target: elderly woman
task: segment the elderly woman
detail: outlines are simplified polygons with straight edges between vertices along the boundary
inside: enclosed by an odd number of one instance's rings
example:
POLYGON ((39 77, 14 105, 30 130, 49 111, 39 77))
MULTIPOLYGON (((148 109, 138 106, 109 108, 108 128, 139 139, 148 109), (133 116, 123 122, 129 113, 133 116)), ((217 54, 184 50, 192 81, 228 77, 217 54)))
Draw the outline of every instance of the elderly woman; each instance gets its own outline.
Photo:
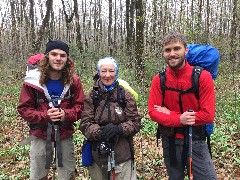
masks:
POLYGON ((134 96, 126 89, 119 85, 117 78, 118 76, 118 66, 115 60, 110 57, 105 57, 107 58, 100 59, 97 65, 98 76, 95 80, 93 88, 85 98, 84 101, 84 110, 82 113, 80 129, 87 139, 93 142, 92 145, 93 164, 89 168, 90 175, 92 180, 103 180, 110 179, 125 180, 136 179, 134 160, 133 141, 133 136, 140 130, 141 126, 140 122, 141 118, 138 112, 134 96))

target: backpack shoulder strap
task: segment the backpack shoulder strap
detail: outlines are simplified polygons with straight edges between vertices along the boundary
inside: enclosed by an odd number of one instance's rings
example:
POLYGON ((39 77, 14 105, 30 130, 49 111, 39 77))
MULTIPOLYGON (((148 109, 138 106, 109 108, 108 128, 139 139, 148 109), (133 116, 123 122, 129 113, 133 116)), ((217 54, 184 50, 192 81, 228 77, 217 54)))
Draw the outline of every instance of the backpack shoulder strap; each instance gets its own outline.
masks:
POLYGON ((35 109, 37 109, 39 108, 39 91, 37 89, 33 88, 32 88, 34 93, 34 97, 35 105, 34 103, 35 109))
POLYGON ((117 91, 117 102, 122 109, 125 109, 126 105, 125 98, 125 90, 123 86, 119 85, 118 84, 117 91))
MULTIPOLYGON (((202 72, 202 71, 204 68, 200 66, 194 66, 192 74, 192 87, 193 85, 195 95, 198 100, 199 100, 199 78, 202 72)), ((211 157, 212 159, 212 154, 210 142, 210 134, 206 133, 207 141, 207 143, 209 151, 211 157)), ((206 126, 205 124, 205 130, 206 128, 207 124, 206 126)))
POLYGON ((160 83, 160 86, 162 93, 163 98, 162 105, 164 105, 165 89, 166 89, 165 83, 166 79, 166 69, 165 69, 159 72, 160 83))
MULTIPOLYGON (((166 75, 166 69, 163 70, 159 72, 160 84, 160 88, 162 92, 162 106, 164 106, 164 101, 166 86, 165 87, 166 75)), ((161 125, 158 123, 157 131, 156 136, 157 143, 157 147, 159 146, 158 139, 160 139, 161 133, 162 135, 161 129, 161 125)))
POLYGON ((69 102, 71 106, 73 106, 74 98, 74 94, 73 85, 71 85, 69 89, 69 102))
POLYGON ((198 66, 194 66, 192 74, 192 84, 194 91, 194 93, 197 99, 199 100, 199 78, 202 72, 203 68, 204 67, 198 66))
POLYGON ((99 92, 98 87, 94 87, 93 90, 93 97, 91 98, 93 98, 94 112, 96 112, 96 110, 100 102, 100 96, 99 92))
MULTIPOLYGON (((119 85, 117 88, 117 102, 122 109, 125 109, 126 105, 125 98, 125 90, 123 86, 119 85)), ((92 99, 93 97, 94 112, 96 112, 97 107, 98 107, 101 100, 101 95, 99 93, 98 87, 94 87, 93 90, 93 94, 92 99)))

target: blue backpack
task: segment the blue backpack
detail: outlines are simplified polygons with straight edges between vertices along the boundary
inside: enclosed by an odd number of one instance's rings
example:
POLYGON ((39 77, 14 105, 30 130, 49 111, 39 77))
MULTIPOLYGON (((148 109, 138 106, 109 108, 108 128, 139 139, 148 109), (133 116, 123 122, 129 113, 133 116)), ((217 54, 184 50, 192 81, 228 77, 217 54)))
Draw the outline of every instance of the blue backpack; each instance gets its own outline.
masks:
MULTIPOLYGON (((188 89, 183 91, 165 86, 166 76, 166 72, 165 70, 160 72, 159 75, 161 84, 161 88, 163 97, 163 106, 164 104, 164 100, 165 90, 177 91, 181 94, 189 93, 193 91, 197 99, 199 99, 199 78, 203 69, 204 69, 210 72, 213 80, 215 80, 217 76, 218 70, 218 65, 220 60, 220 56, 219 51, 215 48, 209 45, 191 44, 187 44, 188 50, 189 48, 187 55, 186 53, 186 58, 188 62, 191 66, 194 66, 192 74, 192 87, 188 89)), ((213 132, 214 125, 213 124, 206 124, 206 132, 207 142, 210 153, 212 157, 211 151, 210 144, 210 136, 213 132)), ((161 134, 161 129, 159 124, 157 131, 157 139, 159 139, 161 134)), ((182 112, 182 104, 180 101, 180 108, 182 112)), ((158 145, 158 140, 157 143, 158 145)))
POLYGON ((188 62, 191 66, 200 66, 211 73, 213 79, 214 81, 217 77, 218 71, 218 65, 220 61, 220 54, 218 50, 214 47, 209 45, 191 44, 187 44, 188 49, 188 53, 185 56, 188 62))
MULTIPOLYGON (((199 66, 210 72, 213 80, 214 80, 217 78, 218 70, 218 65, 220 61, 220 54, 218 50, 214 47, 209 45, 191 44, 187 44, 188 49, 188 53, 186 54, 186 58, 189 64, 193 66, 199 66)), ((206 130, 207 136, 210 136, 213 132, 213 127, 214 127, 213 123, 211 124, 206 124, 206 130)), ((196 83, 197 85, 199 84, 197 83, 196 83)))

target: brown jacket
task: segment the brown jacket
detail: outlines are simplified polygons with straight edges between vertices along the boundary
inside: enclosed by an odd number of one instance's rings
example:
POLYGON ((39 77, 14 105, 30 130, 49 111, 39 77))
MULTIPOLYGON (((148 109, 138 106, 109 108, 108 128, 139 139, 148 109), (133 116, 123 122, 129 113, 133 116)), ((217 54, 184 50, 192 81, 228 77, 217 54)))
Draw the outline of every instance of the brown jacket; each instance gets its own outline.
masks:
POLYGON ((102 100, 99 103, 98 107, 96 108, 96 112, 94 112, 93 95, 93 90, 88 93, 84 100, 84 110, 82 113, 80 129, 87 139, 92 140, 94 143, 92 152, 94 160, 100 167, 107 165, 107 156, 99 155, 97 146, 102 142, 97 140, 101 131, 100 127, 110 123, 116 124, 120 124, 123 128, 123 135, 118 137, 114 148, 115 154, 115 160, 117 165, 128 160, 131 158, 130 145, 128 139, 132 140, 132 138, 141 128, 141 123, 140 125, 141 118, 138 112, 136 102, 134 96, 125 88, 125 98, 126 106, 123 111, 116 101, 117 99, 117 90, 118 82, 113 90, 107 93, 104 90, 101 83, 97 81, 94 86, 94 88, 98 88, 98 90, 102 100), (107 101, 108 98, 109 106, 104 106, 105 102, 107 101), (109 115, 108 112, 108 107, 109 107, 110 111, 109 115), (110 120, 108 117, 110 116, 110 120))

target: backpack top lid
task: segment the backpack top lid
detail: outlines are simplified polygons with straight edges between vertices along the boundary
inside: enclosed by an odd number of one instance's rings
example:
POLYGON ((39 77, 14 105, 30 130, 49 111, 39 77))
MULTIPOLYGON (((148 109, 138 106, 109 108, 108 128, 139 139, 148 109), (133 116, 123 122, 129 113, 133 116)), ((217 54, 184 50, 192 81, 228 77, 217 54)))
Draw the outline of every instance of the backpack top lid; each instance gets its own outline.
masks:
POLYGON ((119 85, 123 86, 124 88, 128 89, 135 98, 136 102, 138 99, 138 93, 137 95, 136 91, 134 91, 130 85, 124 80, 120 79, 118 79, 119 85))
POLYGON ((193 66, 200 66, 211 73, 213 79, 215 80, 217 76, 218 72, 218 66, 220 59, 220 54, 218 50, 214 47, 209 45, 191 44, 187 44, 188 49, 188 53, 186 54, 186 58, 189 64, 193 66))
POLYGON ((38 64, 40 60, 44 58, 44 54, 34 54, 36 55, 32 55, 32 56, 28 58, 27 63, 27 64, 36 65, 38 64))
POLYGON ((35 54, 28 58, 26 65, 26 75, 28 75, 31 70, 32 70, 36 71, 39 63, 41 59, 45 58, 44 57, 44 54, 35 54))

